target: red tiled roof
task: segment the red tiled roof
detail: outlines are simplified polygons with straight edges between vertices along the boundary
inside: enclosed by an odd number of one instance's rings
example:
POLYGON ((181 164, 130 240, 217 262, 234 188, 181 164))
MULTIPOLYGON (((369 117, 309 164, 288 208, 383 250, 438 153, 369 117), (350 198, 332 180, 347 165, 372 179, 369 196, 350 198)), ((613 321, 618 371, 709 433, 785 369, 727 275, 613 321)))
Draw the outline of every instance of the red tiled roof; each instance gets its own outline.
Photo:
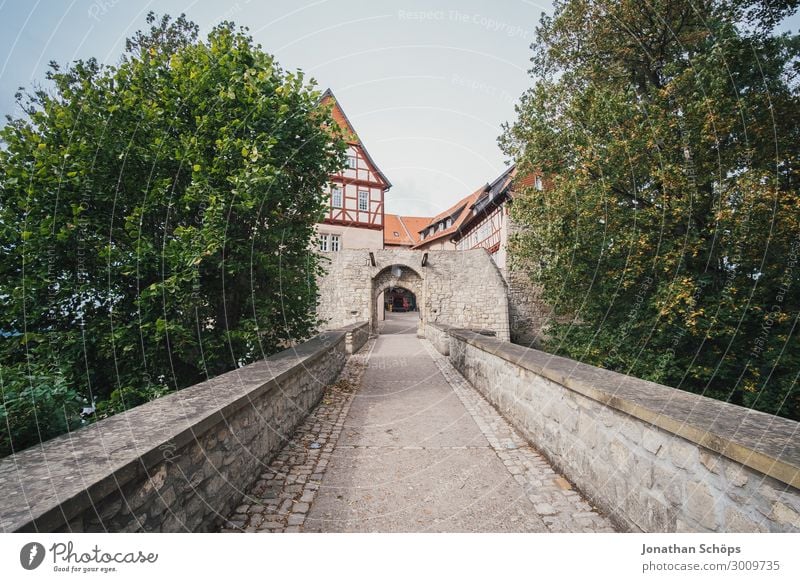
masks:
POLYGON ((536 171, 524 175, 517 172, 515 168, 511 177, 513 181, 513 189, 519 190, 526 188, 533 187, 537 178, 542 178, 544 189, 547 189, 551 187, 551 181, 545 177, 540 171, 536 171))
POLYGON ((453 222, 450 227, 435 233, 424 239, 420 239, 414 248, 425 245, 431 242, 448 236, 458 231, 461 225, 468 219, 471 214, 471 207, 481 196, 486 190, 487 186, 485 185, 463 199, 462 199, 445 211, 441 213, 429 221, 421 230, 438 222, 450 216, 453 216, 453 222))
POLYGON ((432 220, 428 217, 416 217, 402 216, 391 214, 384 214, 384 245, 394 245, 413 246, 419 242, 419 232, 432 220))
POLYGON ((367 160, 386 185, 386 190, 390 189, 392 185, 377 165, 358 136, 354 128, 331 89, 329 87, 323 94, 318 102, 322 105, 326 105, 332 102, 332 117, 336 123, 340 126, 345 135, 345 139, 352 145, 358 144, 367 160))
POLYGON ((524 175, 518 174, 516 167, 512 166, 506 170, 490 184, 486 184, 469 195, 463 198, 444 211, 432 218, 418 217, 405 217, 396 215, 386 214, 384 228, 384 244, 410 246, 414 249, 421 248, 434 241, 457 234, 473 217, 472 208, 478 203, 478 212, 483 211, 484 207, 493 201, 480 202, 484 196, 490 196, 494 199, 498 194, 507 191, 507 196, 513 196, 514 188, 531 187, 534 183, 536 177, 541 176, 540 172, 524 175), (432 235, 422 240, 419 233, 427 228, 436 224, 450 217, 454 220, 451 226, 432 235), (393 236, 396 231, 399 236, 393 236))

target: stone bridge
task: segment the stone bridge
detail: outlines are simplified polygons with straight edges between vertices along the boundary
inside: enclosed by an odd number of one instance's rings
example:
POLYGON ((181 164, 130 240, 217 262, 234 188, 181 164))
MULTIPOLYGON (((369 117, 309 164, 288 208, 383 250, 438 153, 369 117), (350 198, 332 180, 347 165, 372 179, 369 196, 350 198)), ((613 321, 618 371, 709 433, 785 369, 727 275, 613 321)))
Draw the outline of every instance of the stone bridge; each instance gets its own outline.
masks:
POLYGON ((350 252, 335 257, 319 308, 335 328, 269 358, 138 407, 0 461, 0 526, 3 531, 325 531, 603 532, 607 531, 702 532, 800 531, 800 448, 797 423, 576 362, 510 343, 502 281, 491 263, 464 253, 350 252), (418 296, 419 311, 380 314, 379 294, 393 287, 405 287, 418 296))

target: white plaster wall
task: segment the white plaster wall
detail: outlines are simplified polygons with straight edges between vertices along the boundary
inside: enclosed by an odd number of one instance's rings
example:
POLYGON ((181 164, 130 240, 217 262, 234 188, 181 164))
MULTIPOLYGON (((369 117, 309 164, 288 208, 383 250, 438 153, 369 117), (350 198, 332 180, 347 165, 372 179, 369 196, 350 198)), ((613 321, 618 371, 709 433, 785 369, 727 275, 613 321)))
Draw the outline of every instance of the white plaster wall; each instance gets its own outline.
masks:
POLYGON ((374 250, 383 248, 383 232, 380 230, 354 227, 322 223, 314 226, 318 233, 325 233, 339 235, 341 238, 342 249, 367 249, 374 250))

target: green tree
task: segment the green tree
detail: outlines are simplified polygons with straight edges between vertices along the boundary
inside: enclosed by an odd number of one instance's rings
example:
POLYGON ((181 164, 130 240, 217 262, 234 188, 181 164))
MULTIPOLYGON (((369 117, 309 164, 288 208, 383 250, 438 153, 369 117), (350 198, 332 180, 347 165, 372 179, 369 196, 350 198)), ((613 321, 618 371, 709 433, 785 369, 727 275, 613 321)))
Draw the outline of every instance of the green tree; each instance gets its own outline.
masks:
POLYGON ((525 173, 539 168, 553 179, 546 192, 524 191, 514 203, 513 216, 526 228, 511 242, 511 258, 545 289, 546 297, 562 317, 554 326, 546 348, 590 363, 791 418, 800 418, 800 343, 796 326, 800 309, 800 199, 798 195, 800 136, 798 85, 800 40, 793 34, 774 35, 774 25, 796 8, 797 1, 698 0, 565 0, 556 3, 553 17, 542 16, 533 48, 533 87, 522 96, 516 122, 504 128, 501 145, 525 173))
POLYGON ((0 454, 20 449, 79 425, 79 406, 97 403, 99 418, 254 361, 311 334, 315 328, 316 278, 321 265, 311 250, 314 223, 320 219, 327 176, 342 166, 344 146, 329 112, 319 107, 319 94, 300 72, 286 72, 242 30, 229 23, 220 24, 201 42, 197 27, 182 16, 175 20, 148 15, 149 30, 132 37, 118 66, 102 66, 93 59, 74 63, 64 70, 52 62, 48 88, 17 96, 27 116, 9 120, 0 133, 0 328, 0 384, 3 400, 0 417, 10 428, 0 432, 0 454))

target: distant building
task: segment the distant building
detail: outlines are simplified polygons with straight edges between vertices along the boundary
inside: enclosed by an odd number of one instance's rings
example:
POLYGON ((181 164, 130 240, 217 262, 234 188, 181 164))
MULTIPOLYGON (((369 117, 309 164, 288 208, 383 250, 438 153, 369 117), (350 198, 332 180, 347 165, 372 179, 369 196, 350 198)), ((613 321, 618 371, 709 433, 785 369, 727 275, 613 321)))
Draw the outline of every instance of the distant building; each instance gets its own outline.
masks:
POLYGON ((343 249, 382 249, 384 244, 384 197, 392 185, 369 154, 333 93, 329 88, 319 101, 323 104, 332 104, 332 117, 344 131, 347 144, 347 160, 345 169, 331 177, 328 189, 328 209, 326 218, 316 226, 319 251, 333 252, 343 249))
POLYGON ((518 178, 515 166, 511 166, 493 181, 481 187, 429 221, 419 232, 419 241, 413 248, 420 250, 430 249, 439 250, 467 250, 477 248, 485 248, 500 269, 505 271, 507 260, 507 244, 513 229, 509 215, 515 189, 531 186, 538 190, 544 190, 543 177, 539 173, 518 178))
MULTIPOLYGON (((316 225, 318 250, 325 253, 337 252, 346 249, 376 249, 451 250, 455 252, 483 247, 491 257, 508 285, 510 326, 512 339, 532 346, 538 341, 552 315, 549 307, 540 300, 541 290, 533 285, 524 268, 514 269, 508 263, 507 250, 509 241, 516 229, 509 213, 516 192, 525 186, 542 192, 546 186, 541 174, 518 176, 516 168, 511 166, 492 181, 480 187, 433 218, 404 216, 385 213, 385 195, 392 185, 372 158, 332 92, 326 90, 320 103, 332 105, 332 118, 343 130, 347 144, 347 165, 342 171, 331 176, 328 188, 328 208, 324 220, 316 225)), ((417 298, 407 289, 396 287, 381 293, 377 299, 377 318, 383 320, 385 311, 414 311, 418 309, 417 298)))
POLYGON ((385 222, 384 227, 384 248, 410 248, 417 244, 420 240, 419 231, 423 229, 430 221, 430 217, 416 217, 402 216, 391 214, 385 214, 384 217, 385 222))
POLYGON ((494 261, 508 286, 509 314, 512 340, 525 345, 537 345, 552 317, 552 311, 541 298, 542 289, 532 284, 525 268, 515 269, 509 264, 507 252, 509 241, 517 229, 510 215, 515 193, 522 189, 531 187, 537 191, 545 191, 546 182, 540 173, 520 176, 513 165, 492 181, 465 197, 432 219, 419 230, 419 242, 411 248, 420 250, 435 249, 462 251, 479 248, 484 248, 494 261))
POLYGON ((512 166, 484 188, 482 192, 470 207, 468 215, 462 222, 461 227, 454 237, 454 241, 457 250, 467 250, 477 248, 485 248, 501 270, 506 268, 506 249, 509 237, 509 205, 512 195, 512 185, 516 167, 512 166))
POLYGON ((429 220, 428 224, 419 231, 420 241, 414 248, 418 250, 457 250, 454 239, 465 220, 469 217, 472 206, 483 192, 486 187, 481 187, 446 210, 429 220))

